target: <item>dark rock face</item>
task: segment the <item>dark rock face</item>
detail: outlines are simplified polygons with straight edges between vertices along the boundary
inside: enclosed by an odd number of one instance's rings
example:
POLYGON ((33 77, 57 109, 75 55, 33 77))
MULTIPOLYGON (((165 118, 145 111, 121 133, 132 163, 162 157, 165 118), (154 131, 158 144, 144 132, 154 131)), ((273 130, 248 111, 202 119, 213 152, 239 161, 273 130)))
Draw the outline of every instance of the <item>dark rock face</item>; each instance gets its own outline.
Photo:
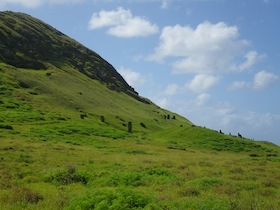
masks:
POLYGON ((130 86, 127 83, 120 74, 116 71, 114 67, 96 53, 47 24, 26 14, 7 11, 5 12, 0 12, 0 61, 14 66, 20 68, 41 70, 46 69, 49 64, 53 65, 59 68, 63 66, 70 66, 76 69, 90 78, 95 79, 107 85, 107 87, 113 90, 123 92, 144 103, 151 103, 150 101, 137 95, 139 94, 130 86))

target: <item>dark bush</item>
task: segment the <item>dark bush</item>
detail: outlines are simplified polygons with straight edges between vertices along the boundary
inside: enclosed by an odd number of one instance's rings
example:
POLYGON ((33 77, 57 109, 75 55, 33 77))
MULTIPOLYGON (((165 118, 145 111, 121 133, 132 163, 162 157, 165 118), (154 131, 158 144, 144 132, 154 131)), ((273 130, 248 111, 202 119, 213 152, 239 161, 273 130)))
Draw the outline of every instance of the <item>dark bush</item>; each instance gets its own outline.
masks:
POLYGON ((80 114, 80 118, 83 119, 87 117, 87 115, 85 114, 80 114))
POLYGON ((146 129, 147 128, 145 124, 142 122, 140 123, 141 127, 142 127, 146 129))
POLYGON ((19 83, 20 87, 25 88, 29 88, 32 86, 27 82, 23 81, 19 81, 19 83))
POLYGON ((251 154, 248 156, 253 157, 259 157, 259 155, 257 154, 251 154))
POLYGON ((88 183, 90 177, 88 173, 84 172, 78 172, 75 167, 71 166, 68 167, 64 169, 58 168, 60 169, 56 169, 45 175, 44 180, 45 182, 49 182, 60 185, 67 185, 69 184, 81 182, 81 183, 86 184, 88 183))
POLYGON ((0 129, 2 129, 13 130, 13 127, 10 125, 1 125, 0 123, 0 129))
POLYGON ((43 196, 41 195, 37 192, 26 187, 21 186, 17 186, 17 187, 12 188, 11 193, 7 200, 12 203, 23 204, 30 203, 35 204, 39 202, 41 200, 43 200, 43 196))
POLYGON ((277 154, 267 154, 267 157, 277 157, 277 154))

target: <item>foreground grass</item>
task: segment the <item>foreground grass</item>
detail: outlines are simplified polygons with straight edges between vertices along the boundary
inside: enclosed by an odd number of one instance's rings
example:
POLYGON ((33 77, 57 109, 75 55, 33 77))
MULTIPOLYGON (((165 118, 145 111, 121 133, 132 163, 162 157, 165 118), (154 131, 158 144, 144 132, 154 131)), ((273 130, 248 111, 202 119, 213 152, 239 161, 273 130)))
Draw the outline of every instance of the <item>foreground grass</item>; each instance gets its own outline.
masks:
POLYGON ((62 136, 57 139, 42 139, 25 137, 15 138, 11 131, 2 131, 0 161, 0 193, 1 209, 134 209, 258 209, 280 209, 280 184, 279 157, 251 157, 247 154, 238 154, 195 149, 177 150, 169 147, 155 146, 146 139, 142 139, 132 136, 116 139, 98 136, 83 136, 83 141, 78 140, 81 136, 62 136))

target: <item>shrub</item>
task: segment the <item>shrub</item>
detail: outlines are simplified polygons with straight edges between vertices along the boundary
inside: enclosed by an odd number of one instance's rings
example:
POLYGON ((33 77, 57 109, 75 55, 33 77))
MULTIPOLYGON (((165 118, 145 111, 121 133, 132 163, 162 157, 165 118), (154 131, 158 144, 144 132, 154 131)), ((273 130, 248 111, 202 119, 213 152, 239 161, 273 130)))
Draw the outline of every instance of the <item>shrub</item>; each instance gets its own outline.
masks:
POLYGON ((267 201, 266 198, 263 198, 257 194, 253 192, 248 192, 244 193, 245 192, 229 197, 230 210, 231 209, 241 210, 246 209, 279 209, 277 208, 278 207, 274 208, 273 204, 270 203, 268 199, 267 201))
POLYGON ((126 171, 126 170, 115 173, 109 173, 95 180, 95 182, 101 184, 102 186, 106 186, 115 187, 120 186, 124 187, 131 186, 135 187, 142 186, 148 186, 152 183, 157 183, 164 184, 169 183, 175 180, 176 180, 176 178, 170 171, 160 168, 156 168, 154 169, 150 169, 143 171, 126 171))
POLYGON ((85 172, 79 171, 81 172, 76 171, 76 168, 72 166, 67 167, 69 168, 62 168, 55 169, 51 171, 47 174, 45 175, 44 180, 45 182, 49 182, 60 185, 67 185, 69 184, 81 182, 81 183, 86 184, 88 183, 90 176, 87 172, 85 172))
POLYGON ((187 187, 187 188, 181 191, 180 194, 182 196, 196 196, 200 195, 200 191, 194 187, 187 187))
POLYGON ((0 124, 0 129, 2 129, 13 130, 13 127, 10 125, 5 125, 1 124, 3 125, 0 124))
POLYGON ((142 180, 143 174, 135 172, 136 171, 122 171, 124 172, 110 174, 109 176, 102 176, 99 180, 98 178, 97 182, 101 183, 105 186, 117 187, 118 186, 131 186, 135 187, 143 185, 142 184, 142 180))
POLYGON ((43 200, 43 196, 41 195, 37 192, 26 187, 22 186, 12 187, 11 192, 9 196, 8 194, 7 201, 14 204, 25 205, 29 204, 27 203, 35 204, 39 202, 41 200, 43 200))
POLYGON ((83 210, 92 209, 96 209, 98 210, 102 209, 106 210, 137 209, 142 209, 148 207, 154 200, 152 197, 148 196, 143 193, 129 189, 117 189, 115 190, 111 189, 107 189, 88 193, 84 196, 74 200, 71 202, 67 209, 70 210, 79 209, 83 210))

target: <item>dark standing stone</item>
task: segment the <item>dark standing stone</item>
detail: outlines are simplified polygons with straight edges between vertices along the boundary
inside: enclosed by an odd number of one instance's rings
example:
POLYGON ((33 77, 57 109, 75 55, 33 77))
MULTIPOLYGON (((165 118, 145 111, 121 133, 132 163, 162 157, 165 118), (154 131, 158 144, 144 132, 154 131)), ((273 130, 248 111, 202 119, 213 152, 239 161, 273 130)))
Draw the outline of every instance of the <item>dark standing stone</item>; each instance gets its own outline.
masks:
POLYGON ((88 116, 85 114, 80 114, 80 118, 83 119, 88 116))
POLYGON ((132 133, 132 122, 128 122, 128 132, 132 133))

